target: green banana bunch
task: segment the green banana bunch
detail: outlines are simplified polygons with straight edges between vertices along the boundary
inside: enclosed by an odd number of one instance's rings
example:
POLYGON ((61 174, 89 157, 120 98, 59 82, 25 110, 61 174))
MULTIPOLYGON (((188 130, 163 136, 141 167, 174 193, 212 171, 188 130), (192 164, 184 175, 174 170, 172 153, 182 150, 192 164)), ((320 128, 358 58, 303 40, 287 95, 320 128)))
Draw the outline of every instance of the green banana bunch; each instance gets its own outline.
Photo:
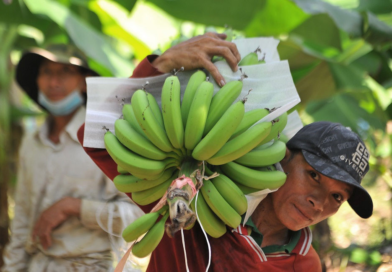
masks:
POLYGON ((131 99, 132 108, 135 115, 137 121, 149 140, 156 146, 160 149, 165 152, 169 152, 173 150, 173 148, 166 134, 165 130, 156 119, 148 101, 146 92, 143 90, 137 90, 133 95, 131 99))
MULTIPOLYGON (((197 211, 199 222, 208 235, 215 238, 219 238, 226 233, 226 227, 223 221, 217 217, 215 213, 211 209, 208 205, 201 193, 199 193, 197 197, 197 211)), ((195 207, 196 195, 191 204, 191 209, 196 213, 196 205, 195 207)))
POLYGON ((156 223, 152 226, 152 227, 142 239, 133 246, 132 251, 133 255, 139 258, 141 258, 145 257, 151 253, 158 245, 160 241, 161 241, 165 231, 165 223, 170 213, 166 212, 166 214, 156 223))
POLYGON ((199 70, 192 74, 192 75, 189 80, 183 96, 181 107, 181 114, 184 128, 185 127, 186 127, 188 116, 194 96, 200 84, 206 80, 206 76, 204 72, 200 70, 199 70))
POLYGON ((286 174, 282 172, 277 170, 273 171, 262 171, 246 167, 234 162, 230 162, 221 166, 222 171, 230 178, 234 181, 248 187, 255 188, 260 190, 267 189, 276 189, 283 185, 286 179, 286 174))
POLYGON ((119 191, 121 192, 128 193, 132 193, 146 190, 157 186, 168 180, 171 176, 172 178, 173 172, 177 169, 173 167, 164 171, 164 173, 158 178, 154 180, 149 180, 147 181, 131 175, 123 175, 121 174, 116 176, 113 180, 114 184, 119 191))
POLYGON ((231 207, 229 203, 225 200, 210 180, 205 180, 201 189, 204 198, 211 209, 225 224, 233 228, 237 228, 241 221, 241 217, 236 210, 231 207))
POLYGON ((192 157, 199 161, 207 160, 217 153, 220 149, 228 140, 232 134, 238 126, 242 119, 244 114, 244 101, 238 101, 229 107, 227 111, 223 115, 211 130, 196 146, 192 153, 192 157))
POLYGON ((284 158, 286 151, 286 146, 284 142, 279 140, 275 140, 273 144, 266 147, 262 146, 257 147, 236 160, 234 161, 242 165, 250 167, 259 167, 266 166, 280 162, 284 158))
MULTIPOLYGON (((248 205, 247 200, 243 193, 233 181, 223 174, 218 174, 220 175, 212 179, 212 183, 221 195, 234 210, 240 215, 244 214, 247 210, 248 205)), ((212 171, 206 168, 206 173, 209 175, 213 175, 212 171)))
POLYGON ((261 52, 260 48, 258 47, 256 50, 248 54, 243 58, 241 60, 238 64, 240 66, 245 66, 254 65, 259 63, 258 56, 257 52, 261 52))
POLYGON ((148 231, 153 227, 157 220, 160 214, 161 214, 166 211, 167 211, 168 207, 169 206, 165 205, 159 211, 152 213, 147 213, 140 217, 135 220, 123 230, 122 235, 123 239, 127 242, 131 242, 135 240, 148 231))
POLYGON ((133 109, 131 104, 125 104, 123 107, 122 111, 123 117, 132 127, 135 131, 136 130, 139 134, 148 139, 143 130, 136 119, 133 109))
POLYGON ((278 137, 285 127, 287 123, 288 116, 287 112, 286 112, 281 115, 278 118, 274 119, 274 123, 272 126, 270 134, 263 140, 258 144, 261 145, 262 145, 278 137))
POLYGON ((180 102, 181 98, 181 86, 178 78, 175 74, 166 78, 162 90, 161 99, 161 103, 165 130, 170 142, 174 148, 179 149, 183 147, 184 141, 184 128, 181 113, 181 106, 180 102))
POLYGON ((270 113, 268 109, 256 109, 245 112, 244 116, 241 122, 233 134, 230 139, 232 139, 241 134, 248 129, 257 122, 266 116, 270 113))
POLYGON ((195 94, 189 110, 187 123, 185 130, 185 148, 192 151, 202 138, 205 125, 213 94, 214 90, 212 82, 204 81, 199 86, 195 94))
POLYGON ((214 156, 207 160, 207 162, 213 165, 221 165, 230 162, 239 158, 243 156, 258 145, 263 139, 269 135, 272 126, 271 122, 263 122, 255 125, 244 132, 235 138, 227 142, 214 156))
POLYGON ((243 86, 242 78, 242 79, 229 82, 225 85, 213 96, 209 110, 203 134, 205 137, 208 133, 215 125, 218 121, 232 104, 236 100, 240 94, 243 86))
POLYGON ((151 94, 147 92, 146 91, 147 97, 147 99, 150 107, 152 111, 154 116, 158 122, 159 123, 160 123, 163 128, 164 126, 164 122, 161 110, 154 96, 151 94))
POLYGON ((132 151, 144 157, 155 160, 163 160, 169 157, 171 157, 179 159, 178 155, 174 153, 166 153, 161 150, 154 145, 147 139, 139 134, 127 121, 122 119, 115 120, 115 133, 117 138, 121 143, 132 151))
POLYGON ((132 193, 132 198, 137 204, 142 205, 146 205, 150 204, 159 199, 165 194, 172 181, 178 177, 178 171, 175 171, 173 175, 165 181, 162 183, 154 187, 141 191, 139 191, 132 193))
POLYGON ((166 169, 178 165, 178 160, 171 158, 160 161, 152 160, 142 157, 134 153, 121 144, 115 135, 109 131, 105 133, 104 139, 105 147, 109 154, 112 158, 119 166, 127 171, 133 175, 141 178, 145 178, 154 177, 162 173, 166 169))

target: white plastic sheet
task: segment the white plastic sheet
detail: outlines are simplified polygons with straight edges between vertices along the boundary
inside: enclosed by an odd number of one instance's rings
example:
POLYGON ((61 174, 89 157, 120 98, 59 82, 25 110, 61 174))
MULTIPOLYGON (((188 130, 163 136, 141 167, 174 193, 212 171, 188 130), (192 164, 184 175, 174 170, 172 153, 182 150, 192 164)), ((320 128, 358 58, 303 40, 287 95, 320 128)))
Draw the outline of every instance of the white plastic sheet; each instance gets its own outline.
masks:
MULTIPOLYGON (((273 112, 261 121, 271 120, 301 102, 292 79, 288 63, 287 61, 279 61, 279 56, 277 50, 278 40, 271 38, 252 38, 250 39, 234 40, 241 55, 243 56, 256 49, 259 45, 262 51, 258 58, 261 58, 265 52, 266 63, 262 64, 242 67, 242 71, 249 77, 243 80, 243 90, 239 99, 245 98, 251 88, 252 90, 247 97, 247 101, 245 107, 246 111, 257 108, 268 108, 279 107, 279 109, 273 112)), ((154 95, 160 105, 161 86, 162 88, 165 78, 170 74, 165 74, 159 76, 147 78, 113 78, 93 77, 87 78, 87 92, 88 96, 87 105, 87 112, 85 125, 84 144, 85 147, 104 148, 103 136, 105 132, 104 127, 114 132, 114 124, 115 120, 121 117, 122 104, 126 103, 130 103, 130 99, 134 91, 138 89, 148 81, 147 91, 154 95)), ((225 61, 220 61, 215 64, 227 82, 234 80, 238 80, 241 76, 241 71, 233 72, 225 61)), ((194 71, 179 72, 178 74, 181 84, 182 93, 184 92, 187 82, 194 71)), ((219 90, 218 85, 211 79, 215 87, 215 93, 219 90)))

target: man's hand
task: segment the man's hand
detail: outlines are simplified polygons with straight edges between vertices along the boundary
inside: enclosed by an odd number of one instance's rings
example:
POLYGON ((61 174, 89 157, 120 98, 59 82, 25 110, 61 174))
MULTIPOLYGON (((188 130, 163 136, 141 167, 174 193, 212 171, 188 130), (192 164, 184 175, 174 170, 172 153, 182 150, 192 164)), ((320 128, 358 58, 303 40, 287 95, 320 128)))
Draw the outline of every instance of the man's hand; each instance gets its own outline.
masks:
POLYGON ((67 197, 60 200, 44 211, 40 216, 35 225, 32 233, 32 237, 33 241, 39 242, 43 247, 45 249, 49 248, 52 243, 51 234, 52 230, 56 228, 71 216, 80 216, 81 199, 67 197))
POLYGON ((233 71, 238 71, 238 62, 242 59, 235 44, 224 40, 226 38, 226 34, 220 34, 209 32, 206 34, 192 38, 184 42, 180 43, 164 52, 161 56, 155 59, 152 64, 156 68, 160 71, 166 73, 171 71, 174 69, 179 69, 183 66, 185 70, 190 70, 198 68, 204 68, 208 70, 217 83, 217 84, 221 86, 225 85, 225 80, 211 61, 214 56, 219 56, 224 57, 233 71))

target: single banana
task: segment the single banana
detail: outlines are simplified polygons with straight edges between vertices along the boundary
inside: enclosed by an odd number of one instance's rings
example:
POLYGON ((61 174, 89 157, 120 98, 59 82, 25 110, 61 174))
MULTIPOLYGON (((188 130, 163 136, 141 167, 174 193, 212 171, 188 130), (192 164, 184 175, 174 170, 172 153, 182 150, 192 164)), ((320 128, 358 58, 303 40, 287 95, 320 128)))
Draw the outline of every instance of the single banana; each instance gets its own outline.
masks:
POLYGON ((199 86, 195 94, 191 105, 189 110, 187 123, 185 130, 185 148, 192 151, 202 138, 205 125, 213 94, 214 89, 212 83, 207 81, 203 81, 199 86))
POLYGON ((118 165, 117 166, 117 172, 120 174, 125 175, 129 175, 129 172, 122 168, 118 165))
POLYGON ((162 176, 161 175, 158 179, 152 180, 144 180, 134 176, 130 175, 117 175, 113 180, 115 187, 121 192, 128 193, 132 193, 141 191, 149 189, 159 185, 168 180, 172 175, 176 168, 170 168, 166 170, 165 170, 162 176))
POLYGON ((139 124, 136 118, 131 104, 125 104, 123 107, 122 111, 123 117, 125 120, 129 122, 129 123, 132 127, 135 130, 141 135, 147 139, 148 139, 143 130, 139 124))
POLYGON ((169 215, 169 212, 166 212, 166 213, 158 222, 154 224, 150 230, 147 233, 140 241, 133 245, 132 252, 133 255, 139 258, 143 258, 149 255, 158 245, 162 239, 163 236, 165 232, 165 223, 169 215))
POLYGON ((121 144, 115 135, 108 131, 104 137, 104 141, 106 149, 112 158, 119 166, 127 171, 133 175, 140 177, 149 176, 155 176, 160 174, 166 169, 178 163, 175 158, 171 158, 160 161, 152 160, 142 157, 134 153, 121 144))
POLYGON ((238 126, 242 119, 244 114, 244 101, 238 101, 229 107, 229 108, 219 120, 207 135, 199 142, 195 148, 192 153, 193 158, 200 161, 207 160, 217 153, 221 148, 228 140, 232 134, 238 126))
POLYGON ((279 162, 284 158, 286 151, 286 146, 284 142, 279 140, 275 140, 271 146, 266 147, 260 146, 254 149, 243 156, 234 161, 244 166, 253 167, 258 167, 270 165, 279 162))
POLYGON ((261 190, 266 189, 277 189, 285 183, 286 178, 286 174, 282 172, 277 170, 273 171, 262 171, 249 168, 241 165, 234 162, 230 162, 221 166, 222 171, 230 178, 234 181, 243 185, 261 190))
POLYGON ((163 160, 169 157, 180 158, 176 154, 170 153, 166 153, 161 150, 154 145, 147 139, 139 134, 127 121, 122 119, 115 120, 115 132, 116 136, 121 143, 132 151, 144 157, 155 160, 163 160))
POLYGON ((132 96, 131 100, 133 111, 138 122, 140 126, 143 130, 149 140, 156 146, 160 149, 165 152, 169 152, 173 150, 173 148, 166 134, 165 130, 159 123, 155 117, 148 101, 146 92, 143 90, 137 90, 132 96))
POLYGON ((263 139, 269 135, 271 128, 271 122, 263 122, 255 125, 244 132, 240 135, 233 139, 227 142, 214 156, 207 160, 207 162, 213 165, 221 165, 232 161, 237 159, 241 157, 250 151, 258 145, 263 139))
MULTIPOLYGON (((199 223, 209 236, 216 238, 220 237, 226 233, 226 226, 224 222, 220 219, 217 216, 211 209, 208 205, 203 196, 199 191, 197 198, 197 212, 199 223)), ((191 209, 196 213, 196 195, 191 204, 191 209)))
POLYGON ((246 66, 258 64, 259 60, 258 59, 258 52, 261 52, 260 48, 258 47, 256 50, 248 54, 243 58, 241 60, 238 64, 238 66, 246 66))
POLYGON ((178 175, 178 171, 176 171, 173 175, 164 182, 154 187, 145 190, 132 193, 132 197, 133 201, 140 205, 146 205, 150 204, 159 199, 163 197, 163 196, 174 179, 176 179, 178 175))
POLYGON ((192 74, 192 75, 189 80, 183 96, 181 107, 181 114, 184 128, 185 127, 186 127, 188 116, 194 96, 200 84, 206 80, 206 76, 204 72, 201 70, 199 70, 192 74))
POLYGON ((232 139, 241 134, 248 129, 257 122, 269 114, 269 110, 267 109, 256 109, 249 111, 245 112, 244 116, 241 122, 234 133, 233 134, 230 139, 232 139))
POLYGON ((181 86, 178 77, 175 75, 166 78, 162 89, 161 98, 162 112, 166 133, 171 143, 174 148, 179 149, 183 147, 184 141, 184 128, 181 113, 181 86))
POLYGON ((253 188, 243 185, 239 183, 235 183, 239 189, 243 192, 244 195, 246 195, 256 192, 261 190, 259 189, 253 188))
MULTIPOLYGON (((230 205, 240 215, 244 214, 247 210, 248 205, 247 200, 243 193, 233 181, 223 174, 218 174, 220 175, 212 179, 212 183, 221 195, 230 205)), ((212 171, 206 168, 206 173, 209 175, 213 175, 212 171)))
POLYGON ((285 127, 287 123, 288 116, 287 112, 286 112, 281 115, 278 118, 274 119, 274 123, 272 126, 270 134, 263 140, 258 144, 261 145, 262 145, 278 137, 285 127))
POLYGON ((145 214, 135 220, 123 230, 122 235, 123 239, 127 242, 131 242, 135 240, 148 231, 153 227, 157 220, 160 214, 166 211, 167 211, 168 207, 169 206, 165 205, 159 211, 145 214))
POLYGON ((152 111, 156 120, 160 123, 162 127, 164 127, 164 123, 162 113, 160 108, 154 96, 151 94, 147 92, 147 98, 152 111))
POLYGON ((232 104, 236 100, 240 94, 243 86, 242 78, 242 79, 229 82, 225 85, 213 96, 209 110, 204 130, 203 135, 207 135, 208 133, 215 125, 232 104))
POLYGON ((221 195, 210 180, 204 180, 203 185, 201 189, 203 196, 206 201, 211 209, 225 224, 233 228, 237 228, 241 221, 241 217, 230 205, 221 195))

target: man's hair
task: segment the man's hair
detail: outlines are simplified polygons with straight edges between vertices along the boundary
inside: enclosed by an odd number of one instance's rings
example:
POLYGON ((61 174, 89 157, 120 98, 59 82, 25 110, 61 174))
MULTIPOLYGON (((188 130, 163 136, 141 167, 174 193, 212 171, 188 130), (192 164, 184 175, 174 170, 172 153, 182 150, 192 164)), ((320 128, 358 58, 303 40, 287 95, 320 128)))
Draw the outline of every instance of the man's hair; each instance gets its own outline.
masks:
POLYGON ((289 162, 296 156, 301 153, 301 150, 299 149, 289 149, 290 151, 290 157, 288 158, 288 162, 289 162))

